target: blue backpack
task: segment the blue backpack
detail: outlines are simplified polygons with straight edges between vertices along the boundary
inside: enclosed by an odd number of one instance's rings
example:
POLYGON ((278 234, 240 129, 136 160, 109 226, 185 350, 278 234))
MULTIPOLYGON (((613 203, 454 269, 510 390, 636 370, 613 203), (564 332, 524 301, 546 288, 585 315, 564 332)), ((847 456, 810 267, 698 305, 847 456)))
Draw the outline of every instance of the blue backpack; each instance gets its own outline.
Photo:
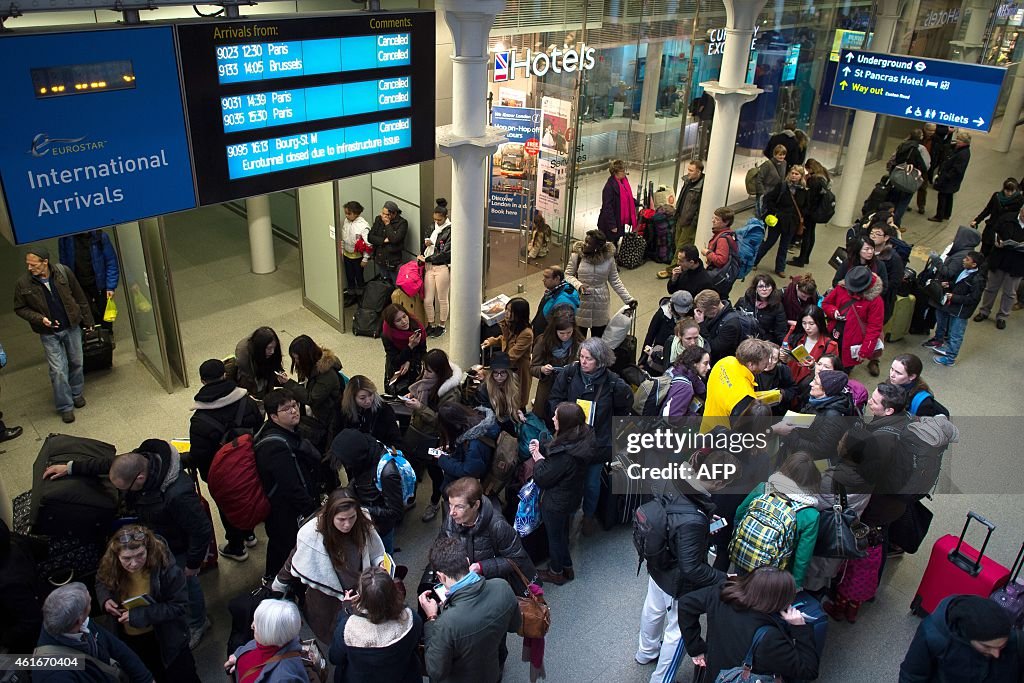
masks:
POLYGON ((526 413, 527 421, 519 426, 518 435, 518 451, 520 460, 525 461, 531 458, 529 450, 529 444, 531 440, 536 439, 541 442, 551 439, 551 434, 543 420, 531 411, 526 413))
POLYGON ((375 482, 378 490, 382 492, 382 484, 381 480, 382 472, 388 462, 394 461, 401 476, 403 501, 407 502, 415 498, 417 478, 413 468, 401 451, 385 447, 385 451, 382 455, 377 465, 375 482))
POLYGON ((738 278, 742 280, 752 270, 760 247, 766 235, 766 227, 763 221, 756 217, 751 216, 745 226, 734 232, 739 248, 740 267, 738 278))

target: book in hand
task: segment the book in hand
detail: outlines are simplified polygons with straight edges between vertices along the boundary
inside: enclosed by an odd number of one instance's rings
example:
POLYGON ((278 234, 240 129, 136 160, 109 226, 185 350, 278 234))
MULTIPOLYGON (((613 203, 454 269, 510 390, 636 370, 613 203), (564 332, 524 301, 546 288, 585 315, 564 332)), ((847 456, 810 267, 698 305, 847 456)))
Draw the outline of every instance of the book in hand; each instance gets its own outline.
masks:
POLYGON ((812 424, 816 416, 812 414, 805 414, 792 411, 787 411, 783 419, 783 423, 791 425, 796 428, 807 428, 812 424))
POLYGON ((141 607, 155 604, 155 602, 151 596, 147 594, 144 594, 135 596, 122 601, 121 606, 124 610, 129 610, 137 607, 141 607))
POLYGON ((790 355, 798 362, 803 363, 806 358, 807 358, 811 355, 803 345, 799 345, 789 351, 790 355))

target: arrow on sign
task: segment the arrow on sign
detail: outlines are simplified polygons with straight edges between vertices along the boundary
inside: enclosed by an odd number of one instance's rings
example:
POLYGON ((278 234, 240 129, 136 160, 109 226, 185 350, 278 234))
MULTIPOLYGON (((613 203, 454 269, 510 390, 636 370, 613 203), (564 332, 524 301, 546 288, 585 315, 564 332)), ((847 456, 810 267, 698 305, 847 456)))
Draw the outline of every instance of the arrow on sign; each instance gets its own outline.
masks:
POLYGON ((979 127, 984 125, 985 121, 980 117, 974 121, 979 127))
POLYGON ((846 76, 848 76, 851 70, 848 66, 843 68, 843 75, 846 76))
POLYGON ((847 63, 851 62, 853 60, 854 56, 852 53, 847 53, 846 57, 847 63))
POLYGON ((844 80, 840 82, 841 89, 844 90, 847 88, 848 84, 846 80, 844 80))

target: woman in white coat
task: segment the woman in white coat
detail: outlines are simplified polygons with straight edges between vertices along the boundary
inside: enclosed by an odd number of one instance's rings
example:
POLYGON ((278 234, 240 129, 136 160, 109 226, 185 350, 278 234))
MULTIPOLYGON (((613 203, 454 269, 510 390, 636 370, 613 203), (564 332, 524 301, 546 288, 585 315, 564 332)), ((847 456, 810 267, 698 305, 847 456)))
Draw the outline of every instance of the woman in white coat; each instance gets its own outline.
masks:
POLYGON ((609 287, 627 304, 635 307, 637 302, 630 294, 621 280, 615 261, 615 248, 600 230, 591 230, 586 233, 585 241, 574 245, 565 272, 565 278, 580 294, 580 305, 576 313, 576 323, 585 337, 589 328, 595 337, 601 337, 610 318, 609 311, 610 294, 609 287))

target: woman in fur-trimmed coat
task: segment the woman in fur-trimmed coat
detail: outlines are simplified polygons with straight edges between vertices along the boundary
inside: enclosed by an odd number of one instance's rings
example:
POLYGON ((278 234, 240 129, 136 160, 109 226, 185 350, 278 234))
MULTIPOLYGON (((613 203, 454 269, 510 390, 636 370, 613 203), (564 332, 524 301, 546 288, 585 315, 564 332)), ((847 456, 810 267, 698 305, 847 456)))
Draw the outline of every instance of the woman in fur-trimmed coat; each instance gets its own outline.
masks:
POLYGON ((635 301, 622 282, 615 261, 615 246, 609 242, 600 230, 589 230, 583 242, 574 245, 565 272, 565 278, 580 294, 580 305, 576 313, 576 322, 585 336, 588 327, 593 329, 593 336, 601 336, 610 318, 608 310, 610 299, 609 285, 626 304, 631 304, 635 301))

